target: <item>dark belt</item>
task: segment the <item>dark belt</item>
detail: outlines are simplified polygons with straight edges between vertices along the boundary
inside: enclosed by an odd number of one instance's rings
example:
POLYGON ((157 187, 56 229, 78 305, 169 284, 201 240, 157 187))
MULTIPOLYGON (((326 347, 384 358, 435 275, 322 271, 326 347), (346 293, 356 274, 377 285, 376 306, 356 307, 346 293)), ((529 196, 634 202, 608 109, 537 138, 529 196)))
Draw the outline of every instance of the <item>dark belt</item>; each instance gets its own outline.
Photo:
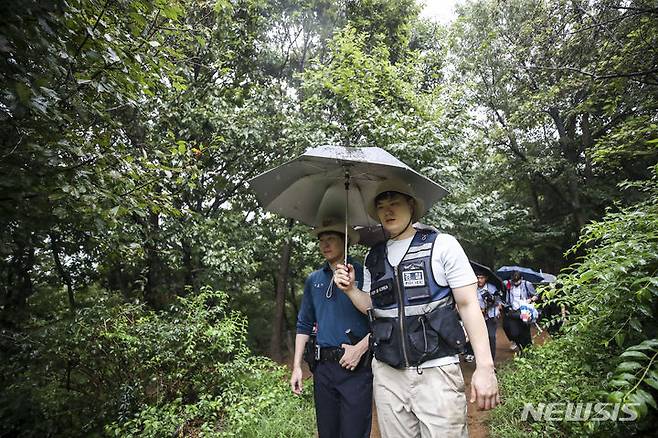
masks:
POLYGON ((342 357, 344 353, 343 349, 339 347, 318 347, 319 351, 319 354, 316 353, 316 357, 319 361, 324 362, 339 362, 342 357))

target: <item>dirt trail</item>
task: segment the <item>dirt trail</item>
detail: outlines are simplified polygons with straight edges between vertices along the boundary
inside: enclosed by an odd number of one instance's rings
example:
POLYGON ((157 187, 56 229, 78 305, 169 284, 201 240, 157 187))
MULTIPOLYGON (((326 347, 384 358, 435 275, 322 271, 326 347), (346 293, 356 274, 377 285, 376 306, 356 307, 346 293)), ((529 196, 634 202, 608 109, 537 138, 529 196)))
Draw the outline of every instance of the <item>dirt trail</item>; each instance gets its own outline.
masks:
MULTIPOLYGON (((490 412, 478 410, 476 405, 472 403, 468 403, 468 425, 470 438, 482 438, 489 437, 489 432, 486 426, 486 421, 490 412)), ((503 363, 512 359, 515 353, 510 348, 510 342, 507 338, 502 328, 502 323, 500 321, 496 336, 496 356, 495 363, 496 367, 503 363)), ((461 364, 466 386, 466 392, 467 400, 470 395, 470 383, 472 375, 475 369, 475 363, 467 363, 462 360, 461 364)))

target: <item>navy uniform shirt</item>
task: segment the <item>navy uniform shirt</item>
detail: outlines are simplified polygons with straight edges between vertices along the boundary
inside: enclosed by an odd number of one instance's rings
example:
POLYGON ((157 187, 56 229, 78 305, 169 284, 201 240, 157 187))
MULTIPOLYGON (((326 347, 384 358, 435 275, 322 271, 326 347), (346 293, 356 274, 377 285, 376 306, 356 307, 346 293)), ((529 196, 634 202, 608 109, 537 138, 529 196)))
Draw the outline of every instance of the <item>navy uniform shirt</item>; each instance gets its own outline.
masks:
MULTIPOLYGON (((344 333, 348 328, 361 340, 369 331, 367 317, 354 307, 353 303, 345 293, 337 287, 333 281, 333 274, 329 264, 325 263, 323 267, 311 273, 306 280, 301 306, 297 321, 297 334, 311 334, 316 323, 318 328, 317 335, 317 343, 322 347, 338 347, 342 344, 352 344, 344 333), (326 298, 329 289, 330 298, 326 298)), ((363 282, 363 266, 348 258, 348 262, 354 266, 356 277, 356 287, 361 289, 363 282)))

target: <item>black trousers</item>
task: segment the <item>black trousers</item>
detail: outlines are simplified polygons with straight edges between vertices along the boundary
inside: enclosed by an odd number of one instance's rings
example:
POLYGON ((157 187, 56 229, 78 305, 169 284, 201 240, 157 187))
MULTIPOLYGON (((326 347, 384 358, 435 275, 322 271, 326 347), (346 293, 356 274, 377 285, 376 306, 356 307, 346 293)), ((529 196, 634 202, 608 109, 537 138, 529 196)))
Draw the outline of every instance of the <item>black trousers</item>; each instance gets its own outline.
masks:
POLYGON ((343 368, 336 362, 321 362, 317 366, 313 375, 314 379, 314 389, 315 407, 319 438, 369 438, 372 419, 372 398, 373 380, 371 367, 362 366, 355 371, 349 371, 343 368))
MULTIPOLYGON (((496 348, 496 338, 497 322, 496 318, 489 318, 485 319, 492 358, 492 360, 495 360, 496 348)), ((465 354, 473 356, 474 352, 470 341, 466 343, 465 350, 465 354)))
POLYGON ((496 340, 497 322, 497 318, 489 318, 485 320, 487 329, 492 358, 495 361, 496 349, 496 340))
POLYGON ((509 339, 517 344, 521 350, 530 345, 532 342, 530 326, 518 318, 504 316, 503 327, 506 334, 509 339))

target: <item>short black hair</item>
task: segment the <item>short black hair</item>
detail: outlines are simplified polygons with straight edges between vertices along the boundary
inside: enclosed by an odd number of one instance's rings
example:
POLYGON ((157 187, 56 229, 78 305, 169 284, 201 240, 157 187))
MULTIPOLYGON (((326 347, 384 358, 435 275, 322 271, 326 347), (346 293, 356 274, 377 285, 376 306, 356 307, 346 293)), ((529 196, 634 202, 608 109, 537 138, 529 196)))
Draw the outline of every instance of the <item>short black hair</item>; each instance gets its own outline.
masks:
POLYGON ((520 272, 518 271, 513 271, 511 274, 511 278, 513 282, 516 282, 522 279, 522 276, 520 272))
POLYGON ((394 191, 386 191, 381 193, 376 196, 374 201, 375 207, 379 201, 385 200, 389 200, 396 196, 396 195, 400 195, 404 197, 408 201, 414 198, 406 194, 400 192, 394 191))

